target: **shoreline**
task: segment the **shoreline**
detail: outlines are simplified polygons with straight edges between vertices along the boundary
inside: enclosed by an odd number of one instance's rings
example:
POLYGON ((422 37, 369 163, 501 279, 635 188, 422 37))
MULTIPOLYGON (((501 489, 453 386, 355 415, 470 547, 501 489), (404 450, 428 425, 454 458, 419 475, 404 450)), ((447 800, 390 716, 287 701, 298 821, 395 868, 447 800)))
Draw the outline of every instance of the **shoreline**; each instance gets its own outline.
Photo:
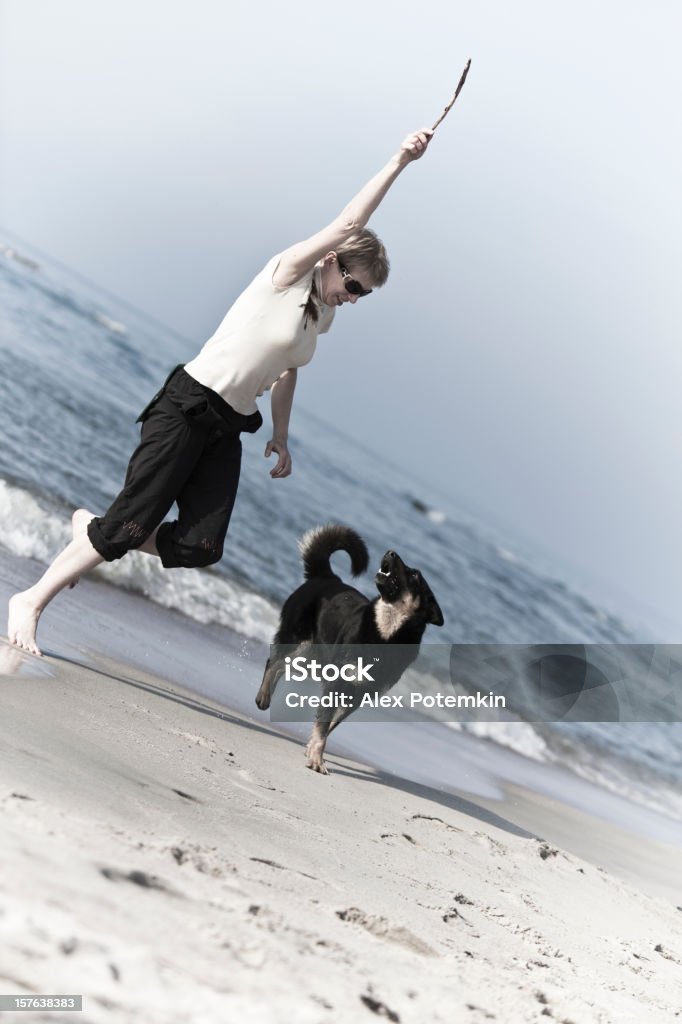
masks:
MULTIPOLYGON (((573 774, 566 766, 531 759, 510 748, 424 720, 412 722, 361 722, 350 719, 329 741, 328 758, 346 757, 404 785, 417 784, 510 817, 530 832, 546 831, 546 838, 573 853, 613 871, 650 894, 680 900, 680 882, 671 875, 668 856, 675 859, 682 844, 682 823, 573 774)), ((303 748, 310 726, 303 722, 275 723, 255 708, 254 700, 268 648, 218 625, 205 625, 100 579, 85 579, 51 605, 39 631, 46 657, 42 659, 23 654, 0 640, 0 676, 6 658, 20 659, 20 673, 46 676, 68 663, 98 670, 107 659, 186 688, 197 699, 209 699, 224 708, 226 714, 245 716, 251 723, 293 740, 303 748)), ((11 592, 39 574, 40 564, 0 549, 0 602, 4 608, 11 592)))

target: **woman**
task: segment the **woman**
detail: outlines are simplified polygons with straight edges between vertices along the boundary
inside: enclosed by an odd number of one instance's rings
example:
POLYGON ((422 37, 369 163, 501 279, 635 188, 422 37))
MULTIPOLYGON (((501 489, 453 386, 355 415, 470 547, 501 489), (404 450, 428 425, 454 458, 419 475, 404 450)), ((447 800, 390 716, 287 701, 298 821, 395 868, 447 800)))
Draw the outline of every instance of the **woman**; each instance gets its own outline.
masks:
POLYGON ((288 427, 298 368, 312 359, 318 334, 328 331, 337 307, 354 302, 385 283, 390 266, 382 243, 365 225, 403 168, 424 154, 432 133, 428 128, 410 135, 385 167, 363 187, 333 222, 316 234, 274 257, 234 303, 217 331, 193 361, 173 371, 164 386, 141 415, 141 440, 129 463, 123 490, 102 518, 82 508, 73 515, 73 539, 32 588, 13 596, 9 604, 8 635, 10 642, 31 653, 42 654, 36 643, 37 622, 48 603, 64 588, 103 561, 113 561, 134 548, 160 557, 164 567, 208 565, 220 559, 238 484, 241 453, 240 432, 255 432, 263 422, 254 399, 270 388, 273 435, 264 452, 279 456, 270 476, 278 480, 291 474, 291 458, 287 447, 288 427), (161 522, 175 501, 178 506, 178 519, 171 523, 161 522))

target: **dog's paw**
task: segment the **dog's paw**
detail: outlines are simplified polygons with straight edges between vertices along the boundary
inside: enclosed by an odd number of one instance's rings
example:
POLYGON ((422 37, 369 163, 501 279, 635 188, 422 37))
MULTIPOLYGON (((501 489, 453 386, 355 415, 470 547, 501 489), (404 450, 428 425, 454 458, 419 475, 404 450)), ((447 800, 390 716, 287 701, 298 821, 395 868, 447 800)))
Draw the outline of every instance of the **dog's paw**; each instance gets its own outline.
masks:
POLYGON ((325 763, 322 759, 310 758, 306 766, 313 771, 327 776, 329 773, 328 769, 325 763))
POLYGON ((269 692, 262 694, 260 690, 256 697, 255 702, 259 709, 263 711, 268 709, 270 705, 270 696, 269 692))

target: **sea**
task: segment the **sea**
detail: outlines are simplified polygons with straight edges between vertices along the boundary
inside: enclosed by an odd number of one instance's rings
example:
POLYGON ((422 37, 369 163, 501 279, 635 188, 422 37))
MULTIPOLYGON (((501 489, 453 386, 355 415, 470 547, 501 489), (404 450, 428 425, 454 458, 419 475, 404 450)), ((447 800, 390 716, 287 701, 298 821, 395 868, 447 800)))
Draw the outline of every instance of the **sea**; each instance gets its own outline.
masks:
MULTIPOLYGON (((295 405, 290 441, 296 467, 289 480, 272 483, 263 455, 268 421, 267 401, 261 400, 266 426, 255 436, 245 436, 241 484, 222 562, 208 569, 163 571, 157 559, 136 553, 98 571, 110 585, 132 591, 194 620, 221 625, 247 639, 268 643, 273 635, 282 601, 302 579, 296 540, 310 527, 331 521, 352 524, 366 540, 373 566, 390 547, 424 572, 444 612, 445 626, 428 630, 426 641, 450 644, 639 644, 649 639, 617 609, 605 607, 585 595, 542 555, 521 551, 511 531, 444 497, 427 483, 396 470, 383 453, 359 444, 339 427, 295 405)), ((102 513, 119 489, 139 433, 136 417, 174 365, 190 360, 205 339, 188 339, 24 242, 0 233, 0 347, 3 369, 3 400, 0 404, 0 543, 16 555, 48 563, 70 538, 70 515, 78 506, 102 513)), ((457 745, 459 733, 467 733, 492 746, 511 749, 530 763, 557 765, 605 790, 675 822, 682 822, 682 724, 657 722, 537 722, 520 720, 439 723, 441 740, 457 745)), ((348 574, 344 555, 333 556, 336 570, 348 574)), ((370 576, 357 585, 371 596, 370 576)))

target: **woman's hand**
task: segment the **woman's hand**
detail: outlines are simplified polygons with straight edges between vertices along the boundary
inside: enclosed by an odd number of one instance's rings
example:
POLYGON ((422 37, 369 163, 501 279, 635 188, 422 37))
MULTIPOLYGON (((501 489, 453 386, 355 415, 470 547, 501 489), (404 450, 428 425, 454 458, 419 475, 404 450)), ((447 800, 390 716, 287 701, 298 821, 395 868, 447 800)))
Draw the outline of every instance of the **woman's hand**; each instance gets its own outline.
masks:
POLYGON ((401 160, 406 163, 419 159, 424 154, 433 135, 433 131, 428 128, 424 128, 409 135, 402 143, 399 153, 401 160))
POLYGON ((297 377, 297 368, 290 368, 281 375, 272 386, 271 397, 271 404, 273 437, 266 445, 264 456, 268 459, 274 451, 279 457, 277 463, 270 473, 272 478, 284 478, 291 474, 292 464, 287 445, 289 423, 297 377))
POLYGON ((286 477, 290 475, 292 471, 292 460, 289 452, 286 443, 271 439, 266 445, 264 457, 268 458, 275 452, 278 456, 278 461, 274 468, 270 471, 270 475, 273 479, 286 477))

